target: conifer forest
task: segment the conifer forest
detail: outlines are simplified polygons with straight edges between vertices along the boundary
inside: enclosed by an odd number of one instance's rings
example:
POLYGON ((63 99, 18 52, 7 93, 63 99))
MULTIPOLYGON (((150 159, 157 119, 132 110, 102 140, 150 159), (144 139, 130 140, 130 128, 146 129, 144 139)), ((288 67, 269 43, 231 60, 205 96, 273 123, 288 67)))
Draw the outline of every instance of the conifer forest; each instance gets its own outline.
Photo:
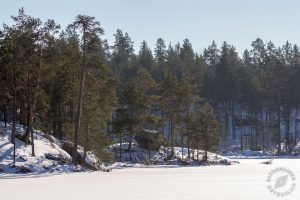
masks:
MULTIPOLYGON (((37 16, 29 16, 26 9, 21 7, 12 14, 10 22, 0 27, 0 199, 6 184, 1 184, 1 174, 35 174, 73 172, 82 172, 86 175, 65 175, 49 177, 49 184, 59 187, 66 187, 66 193, 48 194, 41 199, 75 199, 79 197, 67 177, 76 182, 82 179, 88 192, 82 199, 95 199, 101 195, 100 190, 109 185, 104 196, 108 199, 149 199, 145 186, 135 184, 136 180, 146 184, 158 199, 182 199, 189 189, 179 185, 175 181, 181 181, 196 189, 185 199, 200 199, 199 190, 203 189, 205 200, 218 199, 215 194, 224 195, 224 199, 256 199, 263 189, 263 199, 273 199, 273 194, 287 196, 297 199, 298 191, 293 188, 293 177, 289 171, 287 176, 292 178, 285 180, 291 187, 288 192, 280 191, 276 187, 270 192, 265 192, 273 186, 257 188, 261 177, 265 180, 272 166, 289 166, 294 174, 300 175, 298 160, 300 152, 300 45, 289 42, 278 44, 255 36, 248 49, 239 52, 235 46, 225 41, 221 43, 213 41, 201 50, 195 48, 187 37, 176 43, 166 42, 168 38, 159 37, 152 49, 145 39, 140 43, 134 43, 128 31, 117 29, 113 35, 114 41, 107 42, 102 24, 95 16, 83 15, 76 15, 68 26, 60 26, 60 21, 51 19, 42 20, 37 16), (252 172, 257 175, 256 185, 249 186, 248 195, 244 194, 245 189, 242 184, 226 173, 240 173, 250 181, 252 172), (115 183, 122 185, 122 196, 117 197, 109 177, 114 177, 115 183), (233 179, 233 191, 224 192, 233 179), (210 182, 216 185, 216 194, 211 193, 210 182), (169 172, 171 177, 180 176, 167 182, 156 182, 156 180, 169 180, 169 172), (132 183, 138 188, 137 193, 128 192, 133 189, 132 183), (95 171, 100 174, 85 174, 86 171, 95 171), (111 172, 107 177, 98 171, 111 172), (186 166, 206 166, 198 168, 186 168, 186 166), (128 179, 119 179, 127 173, 128 179), (170 186, 166 189, 164 183, 170 186), (199 180, 199 187, 195 185, 199 180), (153 173, 153 177, 147 176, 153 173)), ((29 187, 16 175, 14 184, 26 185, 22 189, 29 187)), ((14 194, 4 193, 4 200, 14 194)), ((39 188, 38 182, 32 182, 32 186, 39 188)), ((3 175, 3 179, 12 179, 7 175, 3 175)), ((83 194, 87 190, 78 188, 83 194)), ((9 199, 21 199, 16 196, 9 199)))

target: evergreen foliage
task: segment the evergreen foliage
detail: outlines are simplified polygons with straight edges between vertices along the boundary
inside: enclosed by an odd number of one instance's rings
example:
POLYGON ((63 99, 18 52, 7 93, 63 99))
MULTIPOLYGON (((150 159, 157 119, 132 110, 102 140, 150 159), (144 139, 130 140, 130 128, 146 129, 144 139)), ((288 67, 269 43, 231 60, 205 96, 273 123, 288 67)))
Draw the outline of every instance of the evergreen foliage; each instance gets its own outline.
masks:
MULTIPOLYGON (((104 31, 94 17, 78 15, 73 23, 63 31, 52 19, 44 23, 39 19, 28 16, 22 7, 17 16, 12 16, 13 26, 4 25, 0 32, 0 107, 3 121, 12 123, 14 127, 20 122, 27 130, 22 139, 32 145, 32 152, 34 156, 34 139, 32 135, 33 128, 39 128, 62 140, 74 140, 73 160, 76 164, 77 146, 84 146, 84 155, 89 151, 94 151, 104 160, 110 157, 103 149, 112 143, 120 142, 120 160, 122 160, 121 146, 124 142, 128 142, 128 151, 132 152, 132 143, 136 140, 140 146, 150 150, 157 150, 160 145, 168 143, 171 147, 171 156, 174 156, 174 147, 178 145, 188 148, 190 158, 190 148, 202 149, 206 152, 204 157, 206 161, 208 151, 217 151, 219 143, 225 144, 230 140, 239 140, 241 150, 246 148, 268 150, 276 148, 278 152, 283 150, 291 151, 299 140, 298 131, 290 128, 292 123, 297 124, 297 114, 300 108, 299 82, 300 68, 300 56, 299 47, 288 42, 278 48, 271 42, 266 43, 259 38, 252 42, 251 49, 245 50, 242 56, 239 56, 235 48, 225 41, 219 49, 215 41, 201 53, 196 54, 188 38, 175 45, 166 45, 162 38, 158 38, 153 53, 144 40, 141 44, 140 49, 135 55, 133 44, 128 34, 118 29, 115 35, 115 42, 111 48, 102 37, 104 31), (280 130, 284 123, 284 133, 280 130)), ((15 128, 13 128, 12 141, 14 144, 15 128)))

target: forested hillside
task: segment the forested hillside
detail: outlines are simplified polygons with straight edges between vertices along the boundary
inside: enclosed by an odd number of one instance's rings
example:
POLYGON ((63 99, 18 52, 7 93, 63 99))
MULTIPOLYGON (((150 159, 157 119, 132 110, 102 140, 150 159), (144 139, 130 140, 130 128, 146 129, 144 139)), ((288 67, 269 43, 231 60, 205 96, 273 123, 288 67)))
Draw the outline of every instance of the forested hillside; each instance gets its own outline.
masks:
MULTIPOLYGON (((270 41, 266 42, 258 38, 252 42, 250 49, 239 55, 234 46, 224 42, 219 48, 214 41, 201 54, 196 52, 187 38, 176 44, 166 44, 162 38, 158 38, 154 50, 149 48, 145 40, 141 43, 138 51, 134 51, 134 45, 128 33, 116 30, 114 43, 111 47, 103 37, 104 31, 99 23, 94 17, 78 15, 70 25, 63 29, 53 20, 44 21, 26 14, 21 8, 18 14, 12 17, 13 25, 4 25, 0 30, 0 112, 1 121, 12 124, 12 144, 17 136, 32 147, 32 155, 34 155, 34 144, 33 129, 39 129, 56 137, 61 140, 71 141, 73 145, 73 162, 77 163, 77 145, 84 147, 84 155, 88 151, 94 151, 101 160, 110 161, 111 155, 104 149, 111 144, 126 143, 131 157, 133 140, 145 149, 156 150, 161 146, 171 146, 171 158, 174 154, 174 147, 179 146, 189 149, 203 149, 206 153, 202 159, 206 160, 208 151, 224 150, 235 142, 241 150, 245 149, 282 152, 291 152, 298 141, 297 131, 298 113, 300 105, 300 54, 298 46, 287 42, 281 46, 276 46, 270 41), (26 132, 21 137, 16 130, 16 124, 22 124, 26 132)), ((120 149, 120 161, 123 155, 120 149)), ((189 157, 194 152, 188 152, 189 157)))

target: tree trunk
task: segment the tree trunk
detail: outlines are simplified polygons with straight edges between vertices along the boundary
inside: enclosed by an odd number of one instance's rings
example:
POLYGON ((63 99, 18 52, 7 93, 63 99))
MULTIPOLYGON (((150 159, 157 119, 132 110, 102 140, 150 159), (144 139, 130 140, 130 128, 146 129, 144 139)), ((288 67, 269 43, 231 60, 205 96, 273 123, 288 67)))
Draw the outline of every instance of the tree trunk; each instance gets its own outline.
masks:
POLYGON ((190 133, 188 133, 187 140, 187 146, 188 154, 188 158, 190 158, 190 133))
POLYGON ((173 113, 171 113, 171 120, 170 118, 171 126, 171 157, 175 156, 174 155, 174 149, 175 143, 174 128, 174 122, 172 121, 174 121, 173 117, 173 113))
POLYGON ((74 101, 73 96, 72 96, 69 102, 69 114, 70 122, 73 123, 74 121, 74 101))
POLYGON ((148 158, 150 162, 151 156, 151 151, 149 147, 148 152, 148 158))
POLYGON ((12 130, 12 134, 11 139, 14 146, 13 151, 13 167, 15 167, 16 159, 16 106, 17 108, 16 101, 16 89, 14 89, 14 93, 13 108, 13 119, 12 130))
POLYGON ((58 138, 61 140, 64 138, 62 130, 62 120, 63 122, 62 115, 62 107, 60 103, 59 108, 59 114, 58 129, 58 138))
POLYGON ((295 112, 294 123, 294 146, 293 144, 294 148, 297 144, 297 119, 298 111, 296 108, 295 112))
POLYGON ((129 134, 129 142, 128 149, 129 153, 130 161, 132 161, 132 137, 133 133, 132 135, 132 129, 129 134))
POLYGON ((244 150, 243 135, 243 108, 241 104, 240 111, 240 147, 242 151, 244 150))
POLYGON ((6 102, 3 106, 4 118, 5 128, 7 128, 7 120, 8 122, 7 115, 7 105, 6 102))
POLYGON ((250 129, 250 148, 252 151, 254 147, 253 140, 253 127, 251 124, 250 129))
POLYGON ((33 103, 32 100, 32 96, 31 92, 30 83, 29 73, 28 72, 27 85, 27 86, 29 90, 27 96, 28 94, 28 98, 27 100, 28 104, 27 115, 27 121, 26 125, 27 125, 25 133, 22 138, 23 139, 25 143, 29 143, 30 141, 30 137, 32 126, 33 119, 32 108, 33 105, 31 104, 33 103))
POLYGON ((181 159, 183 160, 184 144, 184 132, 182 127, 181 130, 181 142, 182 154, 181 158, 182 157, 181 159))
POLYGON ((226 135, 227 137, 230 136, 230 132, 228 124, 229 123, 229 119, 227 118, 229 118, 227 109, 227 105, 225 108, 225 125, 226 135))
POLYGON ((268 148, 269 148, 269 109, 266 108, 265 115, 265 140, 268 140, 266 141, 264 142, 266 143, 268 148))
POLYGON ((85 76, 86 50, 85 52, 86 41, 85 36, 86 38, 85 28, 83 31, 83 63, 81 71, 80 86, 79 96, 78 99, 77 112, 75 128, 74 144, 73 151, 72 155, 74 164, 77 164, 77 150, 79 139, 80 129, 82 110, 83 99, 84 91, 85 76))
POLYGON ((122 135, 120 131, 119 136, 119 161, 122 162, 122 135))
POLYGON ((194 160, 195 156, 195 152, 193 148, 192 150, 192 160, 194 160))
POLYGON ((277 148, 278 154, 281 150, 281 117, 280 106, 278 106, 277 109, 277 146, 278 146, 277 148))
POLYGON ((263 124, 265 123, 263 123, 264 121, 263 113, 263 109, 261 106, 260 110, 261 108, 261 122, 262 126, 261 124, 262 128, 262 150, 264 154, 265 152, 265 128, 263 124))
MULTIPOLYGON (((187 87, 187 117, 186 115, 187 121, 186 125, 187 135, 187 146, 188 154, 188 158, 190 158, 190 97, 189 99, 190 95, 189 87, 187 87)), ((182 140, 182 147, 184 142, 182 138, 182 140)))
POLYGON ((258 146, 258 131, 259 133, 258 128, 258 123, 257 125, 258 117, 256 110, 254 113, 255 121, 254 125, 255 133, 255 147, 257 150, 258 146))
POLYGON ((32 156, 35 156, 34 147, 33 129, 34 114, 36 102, 36 97, 33 98, 32 95, 31 88, 29 92, 29 97, 28 99, 29 103, 28 108, 27 125, 26 131, 22 139, 27 143, 29 143, 30 142, 32 146, 32 156), (31 142, 29 138, 29 137, 31 137, 31 142))
POLYGON ((207 117, 205 114, 205 127, 204 125, 205 129, 204 133, 205 135, 204 134, 205 146, 205 152, 203 161, 206 162, 208 158, 208 150, 209 146, 208 131, 208 126, 207 117))
POLYGON ((286 114, 286 120, 285 118, 286 122, 286 128, 285 139, 286 137, 285 146, 286 150, 290 150, 291 135, 290 134, 290 108, 288 108, 286 114))
POLYGON ((34 132, 32 127, 31 132, 31 142, 32 152, 32 156, 35 156, 35 152, 34 143, 34 132))
POLYGON ((87 152, 88 144, 89 129, 89 127, 86 123, 85 130, 85 140, 84 149, 83 160, 85 160, 87 152))
POLYGON ((34 80, 30 80, 33 78, 31 77, 30 79, 30 75, 28 72, 28 82, 27 84, 29 89, 28 108, 28 115, 27 126, 25 134, 23 137, 24 141, 27 142, 29 141, 29 137, 31 134, 31 139, 32 139, 31 143, 32 147, 32 156, 35 156, 34 147, 33 128, 33 123, 35 115, 36 104, 40 82, 41 75, 42 61, 42 49, 40 48, 38 54, 39 52, 39 60, 37 72, 36 76, 34 80), (34 88, 31 86, 30 85, 32 81, 36 81, 35 87, 34 88))
POLYGON ((231 103, 231 116, 232 130, 232 139, 235 140, 236 139, 235 126, 235 117, 234 112, 235 108, 234 110, 235 106, 234 108, 234 103, 231 103))
POLYGON ((21 99, 20 106, 20 124, 23 125, 24 130, 26 127, 26 112, 27 114, 26 110, 26 106, 25 101, 24 99, 21 99))

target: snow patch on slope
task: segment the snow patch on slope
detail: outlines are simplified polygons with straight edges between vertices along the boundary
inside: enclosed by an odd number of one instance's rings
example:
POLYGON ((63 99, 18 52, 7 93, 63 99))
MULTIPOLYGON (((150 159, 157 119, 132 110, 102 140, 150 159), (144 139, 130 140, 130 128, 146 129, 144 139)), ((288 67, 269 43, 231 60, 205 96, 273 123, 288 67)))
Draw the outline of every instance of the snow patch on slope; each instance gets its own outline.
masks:
MULTIPOLYGON (((86 169, 82 167, 72 164, 72 157, 65 151, 61 148, 62 142, 50 135, 46 135, 46 134, 40 131, 34 131, 34 142, 35 156, 32 156, 32 145, 27 145, 22 141, 16 138, 16 167, 12 167, 13 159, 13 150, 14 146, 11 142, 11 131, 12 127, 9 123, 5 129, 4 127, 4 123, 0 121, 0 172, 9 173, 34 173, 57 172, 67 172, 82 171, 86 171, 86 169)), ((95 155, 90 152, 86 156, 87 163, 94 163, 98 161, 95 155)), ((17 125, 17 133, 22 135, 25 131, 21 125, 17 125)))

